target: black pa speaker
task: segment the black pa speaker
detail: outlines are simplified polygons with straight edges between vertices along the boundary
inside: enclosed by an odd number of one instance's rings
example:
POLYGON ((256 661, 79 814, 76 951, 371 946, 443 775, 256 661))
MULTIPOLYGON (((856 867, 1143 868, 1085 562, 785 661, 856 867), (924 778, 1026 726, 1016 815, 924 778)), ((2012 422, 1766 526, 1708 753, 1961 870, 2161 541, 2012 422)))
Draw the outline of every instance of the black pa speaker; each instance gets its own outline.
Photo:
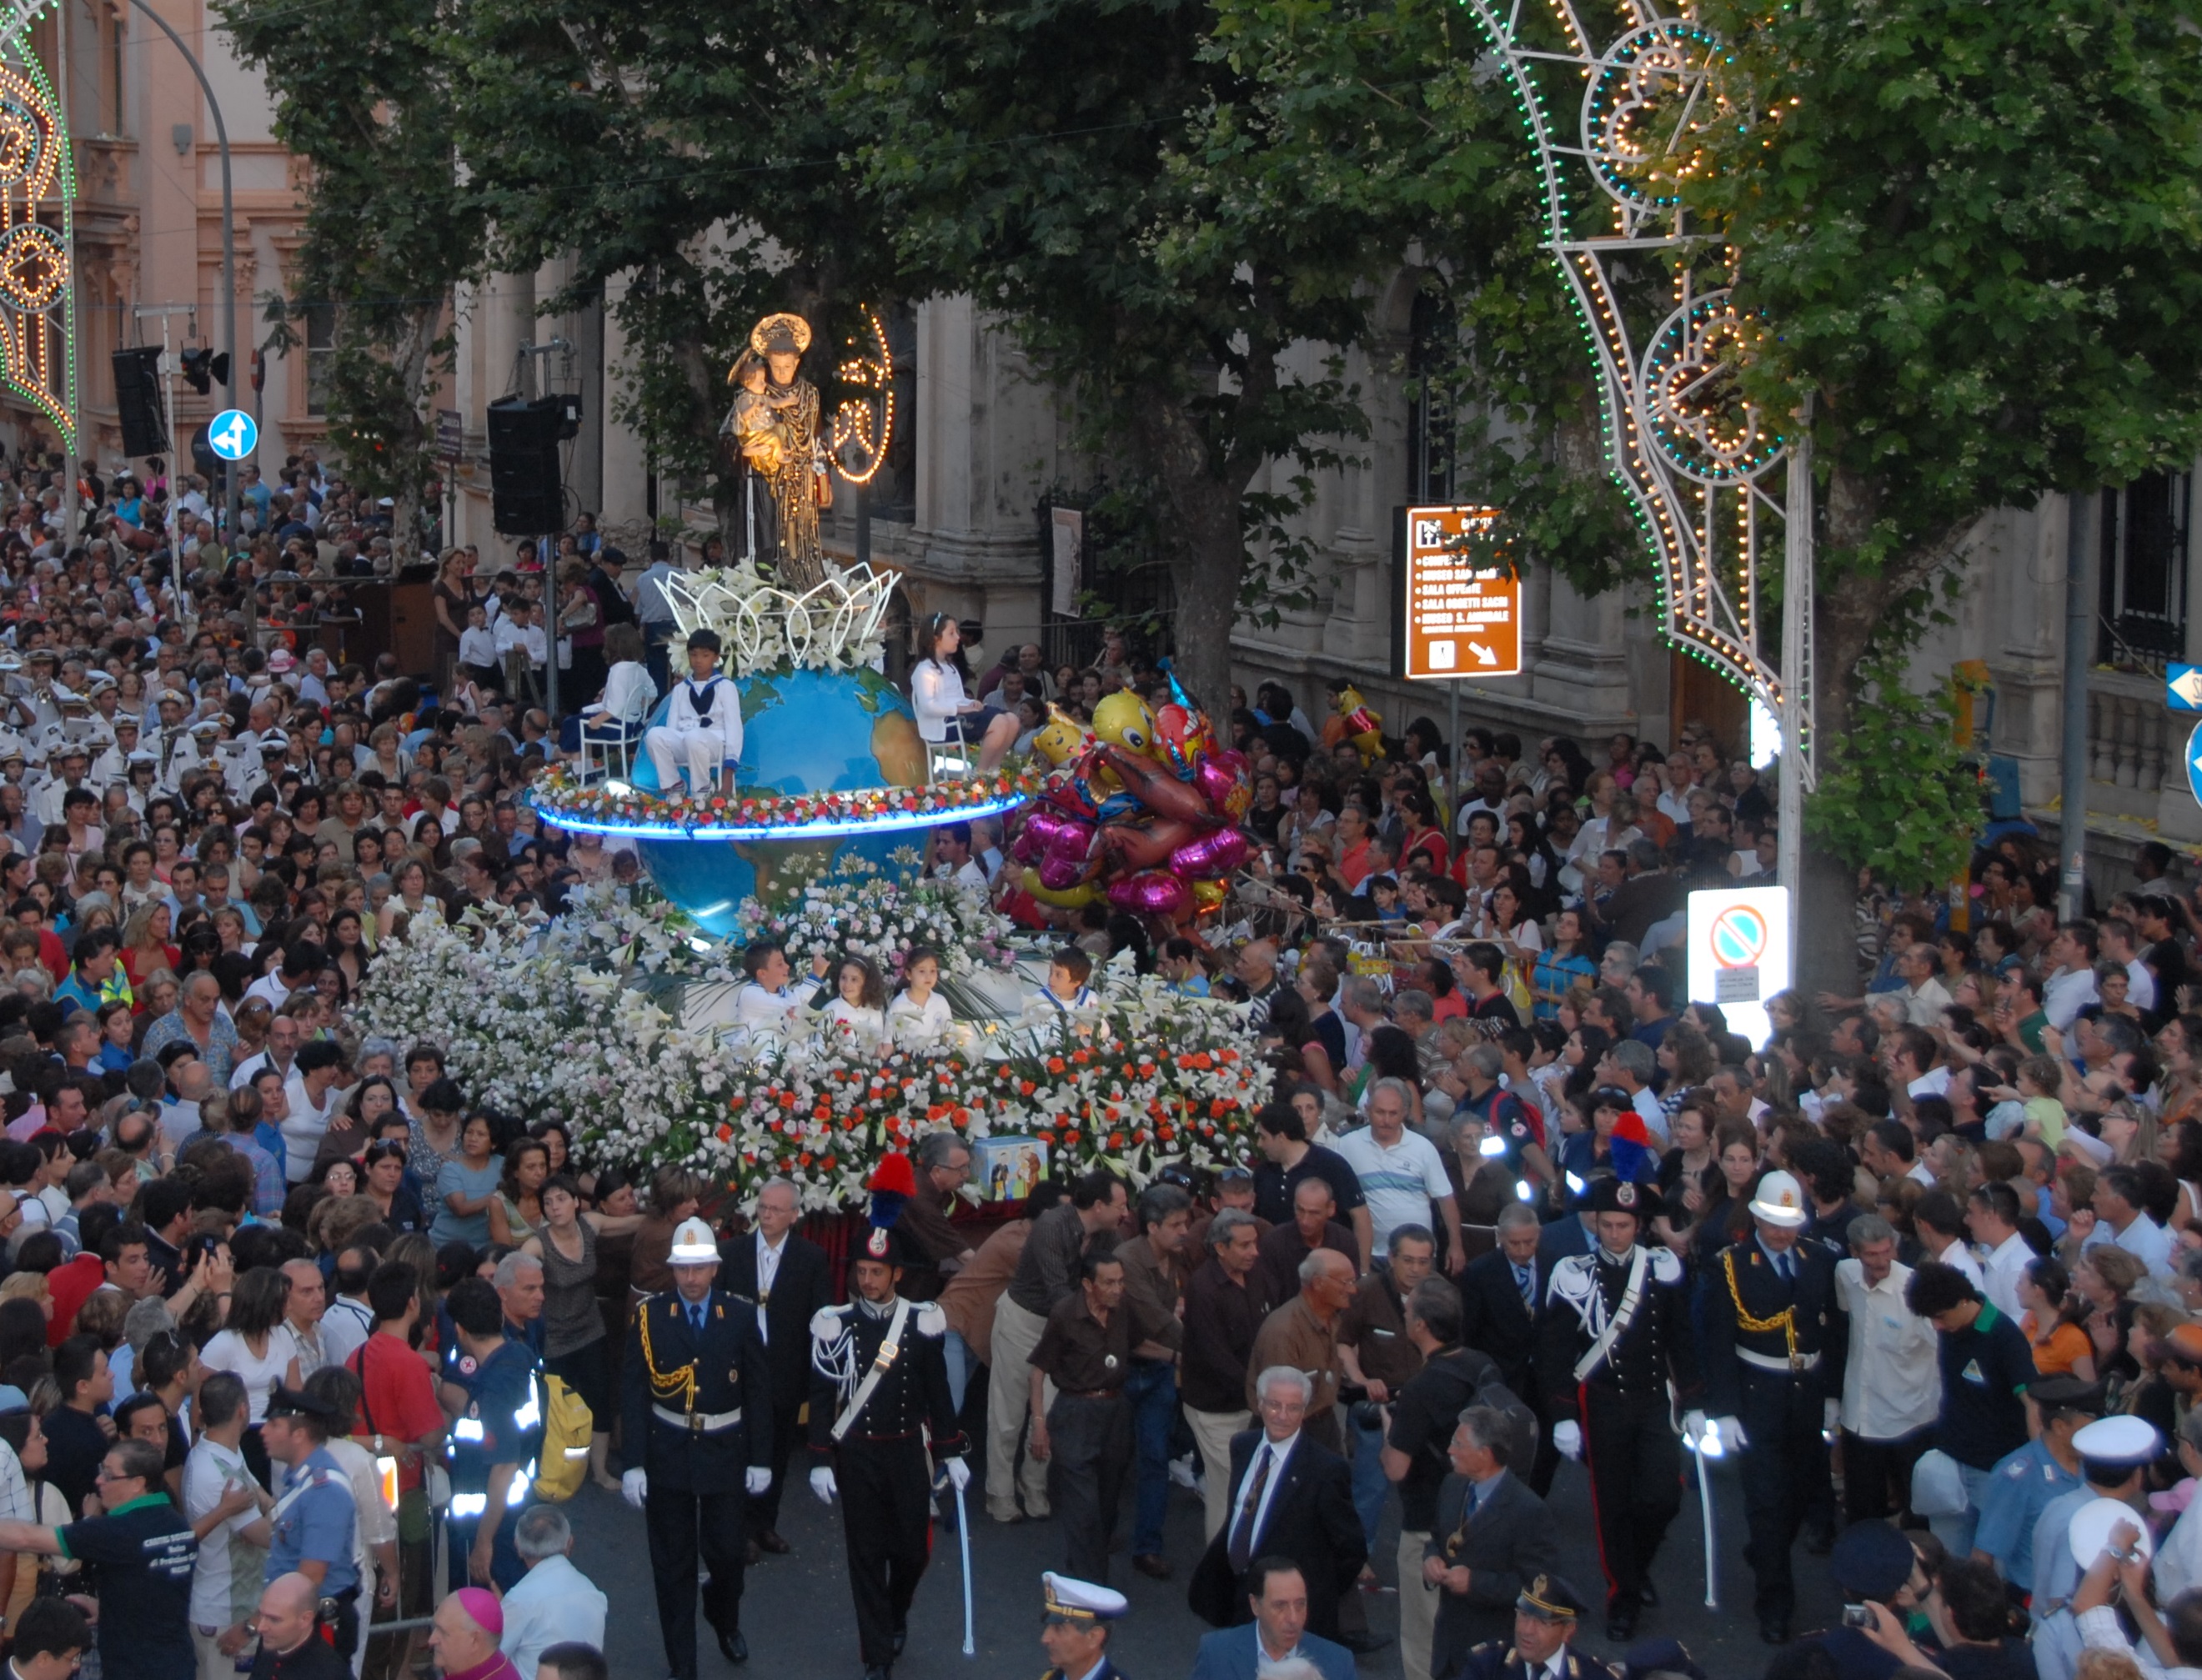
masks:
POLYGON ((562 416, 561 401, 554 397, 527 401, 511 397, 491 404, 486 410, 494 527, 500 534, 545 535, 562 531, 565 522, 558 445, 562 416))
POLYGON ((173 448, 167 430, 159 368, 161 351, 158 347, 144 346, 115 351, 111 358, 125 455, 132 458, 168 455, 173 448))

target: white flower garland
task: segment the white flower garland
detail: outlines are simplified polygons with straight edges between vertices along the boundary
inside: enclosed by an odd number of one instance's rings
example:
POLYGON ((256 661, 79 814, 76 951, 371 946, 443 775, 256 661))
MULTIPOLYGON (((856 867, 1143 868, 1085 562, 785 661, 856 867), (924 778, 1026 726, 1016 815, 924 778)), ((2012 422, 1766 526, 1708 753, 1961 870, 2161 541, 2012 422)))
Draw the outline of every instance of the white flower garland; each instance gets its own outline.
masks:
MULTIPOLYGON (((529 924, 496 907, 477 907, 456 927, 423 922, 380 952, 353 1013, 360 1029, 407 1043, 435 1042, 469 1100, 506 1113, 566 1121, 583 1159, 645 1171, 674 1164, 698 1169, 744 1194, 775 1172, 792 1179, 809 1210, 857 1204, 878 1157, 944 1127, 966 1136, 1037 1135, 1049 1145, 1051 1170, 1069 1174, 1103 1163, 1140 1183, 1169 1160, 1209 1167, 1242 1158, 1272 1078, 1232 1005, 1180 995, 1157 978, 1102 971, 1097 1007, 1080 1016, 977 1030, 928 1047, 876 1046, 849 1038, 729 1040, 713 1029, 686 1029, 653 994, 674 981, 733 980, 731 954, 662 902, 628 902, 600 887, 554 924, 529 924)), ((800 967, 812 952, 859 949, 893 973, 916 946, 939 949, 951 972, 1006 964, 1009 926, 969 892, 942 883, 836 881, 815 885, 784 919, 745 906, 742 938, 770 930, 800 967)))

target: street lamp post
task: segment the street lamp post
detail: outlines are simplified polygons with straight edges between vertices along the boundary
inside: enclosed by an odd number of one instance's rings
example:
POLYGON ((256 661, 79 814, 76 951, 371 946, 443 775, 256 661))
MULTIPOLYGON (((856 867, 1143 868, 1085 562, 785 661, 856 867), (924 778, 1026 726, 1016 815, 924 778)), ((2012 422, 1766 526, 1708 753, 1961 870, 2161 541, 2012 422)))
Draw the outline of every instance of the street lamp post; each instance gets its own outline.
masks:
MULTIPOLYGON (((132 0, 132 3, 163 32, 190 66, 206 101, 216 130, 221 162, 222 214, 223 292, 221 305, 223 325, 222 350, 227 368, 222 382, 231 406, 235 405, 235 381, 237 374, 236 330, 235 247, 231 150, 221 108, 199 60, 176 30, 144 0, 132 0)), ((238 463, 232 463, 227 475, 225 541, 233 544, 238 529, 240 497, 238 463)))

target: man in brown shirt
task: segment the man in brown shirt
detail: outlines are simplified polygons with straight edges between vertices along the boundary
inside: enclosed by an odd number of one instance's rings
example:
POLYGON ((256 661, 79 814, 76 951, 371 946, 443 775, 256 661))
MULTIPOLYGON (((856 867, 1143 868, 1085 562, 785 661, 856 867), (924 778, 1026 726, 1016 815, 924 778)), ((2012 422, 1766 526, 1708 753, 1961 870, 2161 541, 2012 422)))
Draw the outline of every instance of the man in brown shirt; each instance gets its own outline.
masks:
POLYGON ((1204 1541, 1221 1529, 1230 1506, 1231 1439, 1252 1421, 1244 1397, 1253 1343, 1270 1306, 1257 1261, 1258 1220, 1251 1212, 1226 1207, 1210 1221, 1205 1260, 1188 1281, 1185 1294, 1183 1356, 1180 1365, 1181 1401, 1206 1468, 1204 1541))
POLYGON ((948 1275, 975 1258, 968 1238, 950 1222, 958 1190, 969 1176, 973 1152, 961 1135, 945 1129, 928 1134, 918 1142, 914 1165, 918 1193, 901 1211, 898 1223, 911 1259, 898 1288, 898 1294, 916 1302, 940 1297, 948 1275))
POLYGON ((1343 1434, 1336 1406, 1342 1371, 1337 1344, 1339 1322, 1355 1297, 1354 1261, 1331 1247, 1314 1249, 1300 1264, 1298 1293, 1269 1314, 1257 1335, 1248 1366, 1246 1399, 1250 1411, 1259 1404, 1252 1385, 1259 1372, 1274 1366, 1290 1366, 1307 1374, 1313 1387, 1303 1424, 1311 1438, 1334 1452, 1342 1452, 1343 1434))
POLYGON ((999 1228, 980 1245, 971 1261, 949 1280, 938 1301, 949 1323, 945 1347, 951 1393, 960 1414, 971 1373, 992 1363, 993 1325, 997 1305, 1016 1270, 1035 1219, 1069 1195, 1069 1188, 1058 1181, 1042 1181, 1026 1201, 1024 1216, 999 1228))
POLYGON ((1351 1264, 1350 1270, 1358 1273, 1360 1249, 1351 1228, 1335 1218, 1335 1198, 1328 1182, 1318 1176, 1303 1179, 1292 1192, 1292 1222, 1275 1227, 1261 1238, 1259 1248, 1261 1270, 1270 1300, 1284 1302, 1298 1293, 1299 1267, 1309 1253, 1322 1247, 1342 1253, 1351 1264))
MULTIPOLYGON (((1178 1376, 1174 1350, 1151 1339, 1134 1346, 1126 1396, 1131 1406, 1136 1452, 1136 1488, 1132 1560, 1134 1569, 1157 1580, 1170 1579, 1171 1567, 1163 1554, 1163 1528, 1168 1504, 1169 1448, 1177 1418, 1178 1376)), ((1142 1235, 1119 1244, 1116 1253, 1125 1263, 1127 1299, 1147 1322, 1181 1321, 1192 1200, 1189 1193, 1175 1184, 1157 1181, 1141 1193, 1137 1207, 1142 1235)))
POLYGON ((1196 1256, 1206 1256, 1210 1246, 1207 1238, 1215 1216, 1228 1208, 1241 1211, 1255 1218, 1257 1235, 1265 1235, 1272 1227, 1270 1222, 1254 1214, 1255 1191, 1252 1173, 1244 1166, 1224 1167, 1217 1175, 1211 1193, 1204 1199, 1196 1199, 1193 1218, 1188 1233, 1188 1253, 1196 1256))
POLYGON ((1182 1337, 1177 1320, 1154 1321, 1125 1298, 1123 1263, 1113 1254, 1088 1252, 1081 1262, 1081 1285, 1054 1307, 1029 1360, 1030 1453, 1047 1464, 1050 1506, 1062 1522, 1068 1551, 1063 1572, 1084 1580, 1104 1579, 1122 1486, 1133 1458, 1130 1411, 1122 1390, 1131 1374, 1131 1349, 1151 1338, 1174 1350, 1182 1337), (1051 1406, 1045 1400, 1047 1382, 1057 1390, 1051 1406))
MULTIPOLYGON (((1363 1389, 1370 1401, 1385 1404, 1422 1367, 1423 1355, 1405 1330, 1404 1300, 1434 1270, 1435 1237, 1426 1226, 1405 1223, 1393 1227, 1387 1236, 1388 1262, 1360 1282, 1353 1301, 1339 1320, 1338 1343, 1345 1383, 1363 1389)), ((1381 1417, 1366 1427, 1349 1418, 1355 1506, 1372 1547, 1390 1488, 1381 1462, 1386 1424, 1381 1417)))

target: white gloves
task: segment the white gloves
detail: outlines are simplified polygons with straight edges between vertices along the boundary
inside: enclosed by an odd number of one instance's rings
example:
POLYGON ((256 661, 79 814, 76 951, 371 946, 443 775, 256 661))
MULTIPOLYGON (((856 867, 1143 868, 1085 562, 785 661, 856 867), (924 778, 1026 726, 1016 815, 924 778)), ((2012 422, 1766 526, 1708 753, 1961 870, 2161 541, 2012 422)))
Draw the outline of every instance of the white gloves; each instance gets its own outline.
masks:
POLYGON ((642 1510, 647 1495, 647 1476, 645 1469, 633 1468, 624 1471, 621 1479, 621 1490, 626 1501, 635 1509, 642 1510))
POLYGON ((1563 1420, 1553 1425, 1552 1440, 1555 1447, 1563 1457, 1572 1461, 1579 1461, 1581 1456, 1583 1443, 1581 1426, 1572 1420, 1563 1420))
POLYGON ((1839 1398, 1830 1397, 1823 1402, 1823 1430, 1831 1431, 1840 1429, 1841 1415, 1841 1401, 1839 1398))
POLYGON ((969 1467, 963 1459, 959 1457, 948 1459, 945 1464, 945 1471, 955 1489, 960 1493, 967 1488, 971 1477, 969 1467))
POLYGON ((745 1479, 746 1492, 750 1496, 759 1496, 768 1491, 772 1480, 772 1472, 768 1467, 751 1466, 746 1469, 745 1479))
POLYGON ((1741 1451, 1748 1448, 1749 1440, 1745 1428, 1739 1418, 1732 1416, 1716 1419, 1714 1424, 1723 1446, 1730 1450, 1741 1451))
POLYGON ((829 1467, 821 1466, 810 1471, 809 1480, 813 1493, 821 1502, 831 1506, 838 1491, 833 1471, 829 1467))
POLYGON ((1686 1443, 1701 1441, 1704 1435, 1707 1420, 1704 1412, 1699 1409, 1692 1408, 1685 1411, 1682 1421, 1682 1434, 1686 1443))

